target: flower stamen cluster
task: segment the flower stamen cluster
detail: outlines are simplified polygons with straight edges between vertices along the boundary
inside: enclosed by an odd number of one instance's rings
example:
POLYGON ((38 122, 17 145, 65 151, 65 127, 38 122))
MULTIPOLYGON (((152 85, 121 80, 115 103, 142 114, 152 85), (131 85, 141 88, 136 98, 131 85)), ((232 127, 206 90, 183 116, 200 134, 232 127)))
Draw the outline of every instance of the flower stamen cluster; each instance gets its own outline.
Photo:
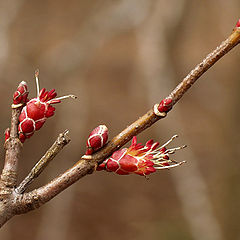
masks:
POLYGON ((161 146, 159 148, 159 143, 155 142, 151 139, 144 145, 137 143, 137 139, 135 135, 133 138, 132 143, 130 147, 121 149, 114 152, 111 157, 107 159, 102 163, 98 166, 97 170, 105 170, 110 172, 114 172, 120 175, 127 175, 133 173, 144 176, 148 175, 160 169, 167 169, 175 167, 180 165, 186 161, 178 162, 169 158, 169 155, 174 153, 178 150, 182 149, 186 147, 186 145, 174 148, 167 149, 166 146, 174 140, 178 135, 174 135, 171 139, 161 146))

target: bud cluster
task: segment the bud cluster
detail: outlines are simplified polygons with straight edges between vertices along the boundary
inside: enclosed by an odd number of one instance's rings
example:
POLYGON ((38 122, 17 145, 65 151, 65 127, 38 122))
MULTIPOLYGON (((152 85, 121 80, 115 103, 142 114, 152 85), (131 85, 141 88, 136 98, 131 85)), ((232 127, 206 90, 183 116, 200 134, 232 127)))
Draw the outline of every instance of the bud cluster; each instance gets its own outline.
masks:
MULTIPOLYGON (((13 95, 13 101, 12 108, 16 108, 21 107, 25 105, 22 109, 19 118, 19 123, 18 128, 19 138, 22 143, 28 138, 29 138, 33 135, 35 131, 39 130, 43 125, 45 123, 46 119, 54 115, 55 109, 52 104, 60 103, 61 99, 70 98, 77 98, 73 95, 69 95, 57 98, 56 99, 57 94, 55 89, 48 91, 44 88, 39 92, 39 86, 38 79, 39 71, 37 70, 35 74, 37 89, 37 97, 32 99, 29 102, 28 95, 28 90, 26 82, 22 81, 13 95)), ((5 139, 9 139, 9 130, 6 130, 5 135, 5 139)))

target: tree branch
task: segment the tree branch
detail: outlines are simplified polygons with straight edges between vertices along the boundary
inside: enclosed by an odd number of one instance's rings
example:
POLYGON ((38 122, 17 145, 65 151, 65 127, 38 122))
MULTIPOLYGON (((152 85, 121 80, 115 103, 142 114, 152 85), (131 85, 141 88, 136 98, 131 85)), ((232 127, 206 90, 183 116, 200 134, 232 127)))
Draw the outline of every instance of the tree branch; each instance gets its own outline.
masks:
POLYGON ((24 192, 27 188, 34 180, 34 179, 38 177, 41 173, 47 166, 56 156, 63 148, 65 146, 70 142, 70 139, 68 135, 69 130, 65 130, 63 133, 59 134, 58 138, 57 139, 54 143, 48 150, 44 155, 36 164, 32 169, 28 175, 26 177, 19 185, 16 189, 16 192, 20 194, 24 192))
MULTIPOLYGON (((44 186, 27 193, 21 194, 18 192, 23 192, 28 184, 41 173, 41 172, 52 159, 58 151, 48 152, 33 169, 29 177, 27 177, 19 187, 17 193, 14 188, 16 179, 16 175, 18 156, 21 146, 20 142, 17 137, 17 126, 20 109, 13 109, 12 118, 12 123, 10 137, 6 144, 7 153, 3 173, 1 176, 0 187, 0 227, 15 214, 22 214, 39 207, 43 204, 50 200, 72 184, 84 176, 93 172, 98 164, 103 161, 115 151, 121 147, 130 140, 133 136, 137 135, 160 119, 164 118, 168 113, 159 110, 160 104, 155 104, 154 107, 115 137, 103 148, 91 156, 87 155, 82 156, 80 160, 71 168, 44 186), (4 183, 3 179, 5 172, 14 173, 12 179, 7 179, 4 183), (9 184, 10 187, 6 187, 5 182, 9 184)), ((174 90, 170 94, 167 98, 172 100, 171 107, 175 104, 200 76, 218 61, 222 57, 240 42, 240 27, 238 23, 231 35, 190 72, 174 90)), ((165 110, 169 111, 170 109, 165 110)))
MULTIPOLYGON (((37 208, 54 197, 58 194, 81 178, 88 174, 93 172, 98 163, 103 161, 115 151, 121 147, 130 140, 133 136, 137 135, 160 119, 165 117, 167 113, 161 113, 157 115, 155 110, 153 108, 111 140, 107 145, 91 156, 85 155, 70 169, 44 186, 29 193, 24 194, 18 203, 21 205, 24 212, 37 208)), ((222 57, 238 44, 240 41, 240 28, 236 27, 230 36, 223 42, 189 73, 175 89, 171 92, 169 96, 173 101, 173 105, 177 103, 177 102, 199 77, 218 61, 222 57)))
POLYGON ((20 141, 18 137, 18 119, 21 112, 22 107, 22 103, 16 108, 12 108, 11 126, 10 133, 10 137, 5 143, 6 154, 5 157, 5 162, 1 176, 1 180, 9 187, 14 187, 16 186, 17 176, 17 170, 19 158, 19 155, 22 147, 22 143, 20 141))
POLYGON ((235 27, 235 28, 230 36, 224 41, 213 51, 204 58, 201 63, 198 64, 180 83, 170 94, 170 95, 167 97, 172 99, 174 103, 175 104, 183 95, 195 82, 198 78, 212 66, 240 42, 240 27, 235 27))
POLYGON ((18 138, 18 119, 22 108, 22 103, 15 107, 13 105, 12 107, 11 126, 9 138, 6 141, 4 145, 6 150, 5 161, 3 169, 1 174, 0 185, 0 227, 6 222, 14 215, 12 203, 14 202, 13 190, 16 185, 17 179, 17 171, 19 156, 22 146, 22 144, 18 138))

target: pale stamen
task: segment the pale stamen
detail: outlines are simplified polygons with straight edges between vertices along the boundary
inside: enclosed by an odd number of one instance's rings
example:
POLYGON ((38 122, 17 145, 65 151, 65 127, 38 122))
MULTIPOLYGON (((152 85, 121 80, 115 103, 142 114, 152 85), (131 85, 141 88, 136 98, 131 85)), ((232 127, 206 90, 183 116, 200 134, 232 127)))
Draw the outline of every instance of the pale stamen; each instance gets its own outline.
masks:
POLYGON ((39 92, 40 94, 39 87, 39 77, 38 79, 39 74, 39 71, 38 68, 35 72, 35 77, 37 92, 37 97, 39 97, 39 92))
POLYGON ((165 159, 161 158, 163 159, 154 159, 150 161, 154 162, 154 164, 164 166, 165 163, 169 163, 167 164, 172 163, 178 164, 179 162, 176 161, 171 159, 165 159))
POLYGON ((172 154, 176 152, 174 151, 180 150, 188 146, 186 145, 184 145, 182 146, 170 149, 168 149, 164 152, 167 153, 172 154))
MULTIPOLYGON (((154 159, 158 159, 162 157, 162 156, 167 154, 171 154, 175 153, 175 151, 182 149, 188 146, 186 145, 184 145, 182 146, 169 149, 166 149, 166 151, 161 151, 161 149, 165 147, 169 144, 176 138, 178 137, 178 135, 174 135, 173 137, 160 147, 157 148, 153 150, 151 149, 144 154, 143 157, 144 157, 149 154, 152 154, 154 159)), ((141 149, 144 150, 149 148, 145 146, 141 149)))
MULTIPOLYGON (((60 100, 70 98, 76 99, 78 97, 74 95, 67 95, 65 96, 64 96, 52 99, 53 100, 60 100)), ((51 100, 50 99, 50 101, 51 101, 51 100)))
POLYGON ((178 135, 174 135, 173 137, 160 147, 161 148, 165 147, 169 144, 176 138, 178 137, 178 135))
POLYGON ((167 166, 154 167, 156 168, 154 169, 159 169, 157 170, 162 169, 167 169, 171 168, 176 167, 186 162, 187 161, 180 161, 182 162, 178 162, 178 163, 167 166))

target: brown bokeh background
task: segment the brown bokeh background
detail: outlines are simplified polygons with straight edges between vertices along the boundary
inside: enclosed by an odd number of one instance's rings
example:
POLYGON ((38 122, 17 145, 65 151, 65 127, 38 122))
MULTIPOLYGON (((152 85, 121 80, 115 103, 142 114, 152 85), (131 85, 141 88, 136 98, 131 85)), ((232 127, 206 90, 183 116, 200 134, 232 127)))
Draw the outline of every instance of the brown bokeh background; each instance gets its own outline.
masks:
MULTIPOLYGON (((56 88, 59 96, 71 93, 79 96, 77 101, 68 100, 57 106, 56 115, 47 121, 44 127, 29 140, 25 141, 19 168, 19 181, 24 178, 34 164, 45 152, 62 130, 69 129, 72 141, 50 165, 33 185, 31 189, 41 186, 74 164, 84 152, 86 139, 90 131, 99 124, 107 124, 111 138, 145 112, 173 89, 178 82, 211 50, 227 37, 239 17, 240 2, 236 0, 221 1, 159 0, 120 0, 82 1, 70 0, 51 1, 1 0, 0 5, 0 55, 1 145, 3 145, 3 131, 9 126, 11 97, 19 82, 23 80, 28 82, 31 98, 36 95, 34 76, 34 70, 39 67, 41 87, 56 88)), ((62 240, 121 239, 141 240, 146 239, 177 240, 235 240, 240 238, 239 229, 240 205, 240 179, 239 92, 240 56, 238 47, 206 73, 175 107, 166 118, 138 136, 140 143, 152 138, 163 143, 177 132, 180 136, 171 146, 187 144, 188 148, 176 154, 174 159, 188 161, 185 165, 170 171, 163 170, 150 176, 149 180, 139 176, 120 176, 104 172, 99 172, 85 177, 44 206, 27 214, 15 217, 8 222, 0 231, 0 240, 29 239, 33 240, 52 239, 62 240)), ((1 150, 1 168, 5 151, 1 150)))

